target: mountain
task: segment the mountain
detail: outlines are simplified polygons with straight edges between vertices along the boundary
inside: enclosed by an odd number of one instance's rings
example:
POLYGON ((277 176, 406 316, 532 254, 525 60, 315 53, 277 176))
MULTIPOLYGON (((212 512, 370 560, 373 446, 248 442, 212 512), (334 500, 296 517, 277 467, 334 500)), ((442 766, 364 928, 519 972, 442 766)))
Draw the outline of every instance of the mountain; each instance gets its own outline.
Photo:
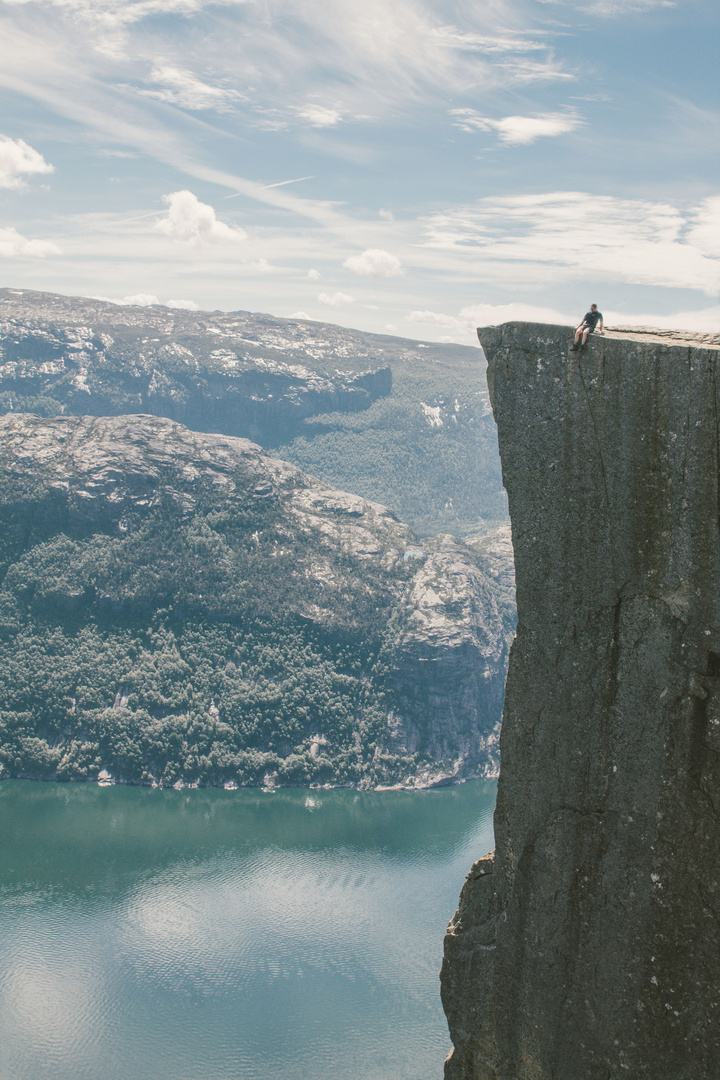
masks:
POLYGON ((481 330, 509 500, 516 556, 518 624, 509 667, 501 742, 502 759, 494 824, 496 849, 472 866, 446 937, 441 991, 455 1049, 446 1062, 446 1080, 606 1080, 626 1076, 638 1080, 715 1080, 720 1062, 718 995, 720 980, 720 494, 718 483, 720 336, 634 330, 592 337, 583 353, 569 354, 570 328, 516 323, 481 330))
MULTIPOLYGON (((160 416, 44 417, 12 412, 0 418, 0 758, 4 774, 74 780, 108 775, 129 782, 173 784, 424 784, 494 772, 508 642, 513 627, 512 590, 501 568, 503 537, 478 552, 447 535, 421 541, 384 506, 332 488, 242 438, 198 432, 160 416)), ((44 322, 34 334, 36 369, 56 363, 59 384, 70 385, 83 367, 89 401, 98 402, 104 378, 100 347, 80 349, 68 359, 69 328, 56 332, 56 361, 44 359, 50 332, 44 322)), ((33 384, 49 401, 62 404, 57 384, 39 382, 33 384)), ((175 318, 174 313, 142 312, 143 319, 175 318)))
POLYGON ((441 345, 359 332, 317 322, 281 319, 247 312, 191 312, 160 307, 127 307, 90 299, 10 289, 0 290, 0 412, 33 412, 41 416, 146 413, 171 418, 195 430, 248 438, 335 486, 384 503, 421 534, 473 534, 507 523, 507 505, 500 472, 496 435, 485 382, 485 362, 481 350, 458 345, 441 345))

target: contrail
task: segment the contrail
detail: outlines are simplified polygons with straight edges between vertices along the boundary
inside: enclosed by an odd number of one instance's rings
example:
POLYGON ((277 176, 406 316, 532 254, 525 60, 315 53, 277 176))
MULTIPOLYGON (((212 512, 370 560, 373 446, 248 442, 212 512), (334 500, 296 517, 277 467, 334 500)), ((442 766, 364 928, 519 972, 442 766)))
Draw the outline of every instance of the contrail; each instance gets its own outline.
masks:
MULTIPOLYGON (((293 179, 262 186, 263 190, 282 186, 315 178, 312 176, 307 176, 305 177, 293 179)), ((227 199, 237 197, 245 193, 241 192, 237 192, 224 197, 222 198, 227 199)))

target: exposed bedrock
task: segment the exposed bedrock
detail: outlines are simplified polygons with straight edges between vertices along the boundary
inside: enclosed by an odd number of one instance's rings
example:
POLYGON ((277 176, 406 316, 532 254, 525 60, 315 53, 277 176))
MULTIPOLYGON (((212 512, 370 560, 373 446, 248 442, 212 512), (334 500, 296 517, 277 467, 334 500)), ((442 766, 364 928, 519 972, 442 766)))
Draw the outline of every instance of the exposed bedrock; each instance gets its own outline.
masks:
POLYGON ((486 356, 514 541, 519 622, 510 662, 501 739, 502 762, 495 819, 496 851, 472 867, 446 938, 441 989, 455 1049, 446 1064, 446 1080, 651 1080, 716 1080, 720 1073, 720 562, 718 475, 718 378, 720 338, 649 331, 592 337, 583 353, 570 353, 571 331, 564 327, 514 323, 478 331, 486 356))
POLYGON ((376 400, 391 393, 392 375, 387 363, 379 363, 360 335, 251 313, 193 312, 163 308, 121 307, 109 302, 22 290, 0 289, 0 413, 10 411, 94 416, 146 413, 170 418, 195 429, 257 439, 266 444, 277 442, 279 432, 290 438, 308 417, 334 411, 349 413, 365 410, 376 400))

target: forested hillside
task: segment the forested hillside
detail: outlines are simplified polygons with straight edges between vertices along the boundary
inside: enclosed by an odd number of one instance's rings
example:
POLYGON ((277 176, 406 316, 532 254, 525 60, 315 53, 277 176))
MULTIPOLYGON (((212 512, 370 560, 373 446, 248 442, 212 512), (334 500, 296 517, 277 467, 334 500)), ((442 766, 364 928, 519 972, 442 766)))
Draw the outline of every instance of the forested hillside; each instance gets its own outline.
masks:
POLYGON ((421 542, 384 507, 327 487, 244 440, 192 432, 170 420, 151 417, 56 418, 10 415, 0 419, 0 759, 5 774, 68 779, 96 778, 103 770, 122 780, 162 784, 420 783, 493 772, 509 635, 513 620, 507 584, 491 573, 487 559, 448 537, 421 542))

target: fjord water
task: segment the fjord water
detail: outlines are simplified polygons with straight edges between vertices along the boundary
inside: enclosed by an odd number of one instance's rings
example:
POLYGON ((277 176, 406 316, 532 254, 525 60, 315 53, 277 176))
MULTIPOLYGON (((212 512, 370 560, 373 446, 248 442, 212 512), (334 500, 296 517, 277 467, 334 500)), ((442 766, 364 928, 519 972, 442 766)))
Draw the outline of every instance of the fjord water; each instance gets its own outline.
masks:
POLYGON ((437 1080, 450 1045, 440 1003, 438 977, 444 932, 469 865, 491 847, 495 783, 478 782, 422 792, 160 790, 4 781, 0 795, 0 1080, 241 1080, 437 1080))

